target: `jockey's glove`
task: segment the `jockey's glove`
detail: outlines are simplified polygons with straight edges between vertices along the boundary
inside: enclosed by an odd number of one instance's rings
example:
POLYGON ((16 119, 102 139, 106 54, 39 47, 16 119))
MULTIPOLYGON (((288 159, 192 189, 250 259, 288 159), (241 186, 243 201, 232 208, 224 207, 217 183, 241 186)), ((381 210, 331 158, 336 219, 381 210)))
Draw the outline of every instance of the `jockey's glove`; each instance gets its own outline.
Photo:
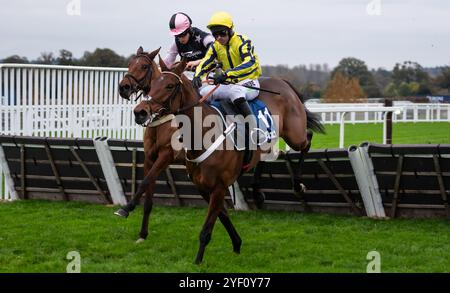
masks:
POLYGON ((215 85, 224 83, 226 81, 227 77, 227 76, 225 72, 221 72, 217 74, 214 77, 214 83, 215 85))
POLYGON ((195 89, 199 89, 202 85, 202 79, 201 81, 200 77, 194 77, 192 80, 192 84, 195 89))

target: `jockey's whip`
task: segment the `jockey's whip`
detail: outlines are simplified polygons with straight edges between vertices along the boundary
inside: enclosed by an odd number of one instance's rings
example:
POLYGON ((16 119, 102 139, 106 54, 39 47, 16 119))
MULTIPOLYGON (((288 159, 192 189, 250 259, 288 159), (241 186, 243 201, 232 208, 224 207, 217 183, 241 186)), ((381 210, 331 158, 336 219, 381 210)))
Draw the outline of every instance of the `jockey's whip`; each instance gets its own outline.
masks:
MULTIPOLYGON (((272 91, 267 89, 256 87, 243 84, 228 82, 224 82, 217 85, 223 84, 226 85, 230 84, 235 85, 236 85, 244 87, 251 89, 257 90, 270 93, 277 95, 282 95, 278 92, 272 91)), ((213 80, 212 77, 211 80, 213 80)))
POLYGON ((234 83, 228 82, 224 83, 225 84, 231 84, 240 86, 261 91, 271 93, 277 95, 282 95, 278 92, 276 92, 269 90, 265 89, 256 87, 243 84, 234 83))
MULTIPOLYGON (((243 84, 234 83, 230 82, 224 82, 220 84, 230 84, 237 85, 251 89, 257 90, 270 93, 277 95, 282 95, 278 92, 276 92, 269 90, 265 89, 251 86, 243 84)), ((222 62, 218 61, 216 62, 215 63, 215 69, 217 70, 221 70, 223 65, 222 62)))

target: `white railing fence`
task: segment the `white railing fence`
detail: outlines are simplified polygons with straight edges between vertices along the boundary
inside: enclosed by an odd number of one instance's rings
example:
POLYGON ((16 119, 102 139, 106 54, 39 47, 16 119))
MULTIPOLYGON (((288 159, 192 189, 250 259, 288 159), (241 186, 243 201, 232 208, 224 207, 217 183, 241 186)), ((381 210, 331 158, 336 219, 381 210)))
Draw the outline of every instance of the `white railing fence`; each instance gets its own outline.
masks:
MULTIPOLYGON (((321 113, 321 119, 326 124, 337 124, 341 123, 342 113, 338 110, 343 108, 347 110, 348 115, 345 123, 379 123, 383 122, 383 116, 382 112, 371 111, 371 109, 383 107, 382 103, 349 104, 329 103, 306 103, 307 108, 312 112, 321 113), (349 108, 353 111, 348 111, 349 108), (326 110, 322 112, 323 108, 326 110)), ((450 122, 450 104, 416 104, 400 101, 394 101, 394 106, 403 108, 402 114, 394 115, 392 116, 393 122, 450 122)))
MULTIPOLYGON (((143 139, 143 128, 135 124, 132 112, 133 104, 119 97, 118 92, 118 85, 127 70, 126 68, 111 68, 41 65, 24 64, 0 64, 0 134, 57 137, 73 137, 94 138, 100 136, 123 139, 143 139)), ((450 122, 450 104, 414 104, 406 102, 394 102, 395 107, 385 108, 381 103, 355 104, 328 104, 306 103, 307 108, 312 112, 318 113, 325 124, 340 124, 340 146, 343 146, 344 123, 385 123, 386 112, 397 112, 401 114, 393 114, 393 122, 424 122, 443 121, 450 122)), ((0 199, 10 199, 9 192, 1 192, 0 199)), ((1 165, 0 174, 4 174, 1 165)))
MULTIPOLYGON (((7 134, 43 136, 54 137, 87 137, 106 136, 117 138, 138 139, 142 138, 142 128, 138 127, 133 121, 131 105, 118 96, 118 84, 127 70, 123 68, 109 68, 20 64, 0 64, 0 134, 7 134)), ((10 200, 14 197, 9 191, 4 183, 3 170, 4 166, 0 166, 0 173, 2 180, 0 200, 10 200)))
POLYGON ((132 120, 131 104, 118 96, 118 85, 127 69, 123 68, 111 68, 41 65, 27 64, 0 64, 0 133, 8 134, 58 136, 72 136, 92 137, 100 133, 105 133, 115 138, 139 139, 143 136, 132 120))

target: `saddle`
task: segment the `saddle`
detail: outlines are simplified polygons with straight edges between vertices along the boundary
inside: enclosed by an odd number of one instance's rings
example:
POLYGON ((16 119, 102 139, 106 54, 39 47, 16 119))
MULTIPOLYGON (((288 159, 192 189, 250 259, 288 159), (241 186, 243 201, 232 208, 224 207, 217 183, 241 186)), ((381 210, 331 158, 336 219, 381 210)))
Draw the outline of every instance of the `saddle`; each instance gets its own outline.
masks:
MULTIPOLYGON (((237 121, 235 130, 231 137, 233 141, 235 150, 240 151, 244 151, 244 166, 250 162, 252 158, 254 148, 249 148, 251 143, 258 146, 264 143, 269 143, 276 139, 277 135, 273 118, 268 108, 262 101, 257 98, 248 102, 257 121, 257 129, 256 133, 249 133, 244 124, 243 121, 237 121)), ((233 117, 241 114, 230 100, 221 100, 219 101, 212 101, 209 105, 213 108, 220 114, 225 128, 229 127, 229 122, 225 117, 229 116, 233 117)))

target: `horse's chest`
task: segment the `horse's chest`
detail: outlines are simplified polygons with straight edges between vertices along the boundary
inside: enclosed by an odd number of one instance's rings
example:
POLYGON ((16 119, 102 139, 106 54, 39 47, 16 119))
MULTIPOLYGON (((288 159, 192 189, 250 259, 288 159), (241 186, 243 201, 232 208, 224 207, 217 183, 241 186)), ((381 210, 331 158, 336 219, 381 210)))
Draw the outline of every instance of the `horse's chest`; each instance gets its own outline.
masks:
POLYGON ((215 186, 216 181, 217 177, 215 173, 213 172, 208 168, 200 168, 195 164, 191 163, 187 163, 186 165, 189 176, 195 185, 196 185, 205 189, 209 189, 215 186))

